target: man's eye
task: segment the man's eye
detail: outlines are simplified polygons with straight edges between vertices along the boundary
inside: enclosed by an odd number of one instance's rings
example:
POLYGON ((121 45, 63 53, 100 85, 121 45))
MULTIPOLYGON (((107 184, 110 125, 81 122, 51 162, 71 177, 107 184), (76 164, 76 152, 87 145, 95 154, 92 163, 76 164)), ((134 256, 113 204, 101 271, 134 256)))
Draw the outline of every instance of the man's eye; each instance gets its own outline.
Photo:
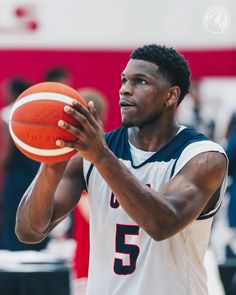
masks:
POLYGON ((127 81, 127 79, 123 78, 121 80, 122 85, 124 85, 127 81))
POLYGON ((145 80, 141 79, 137 79, 136 82, 136 84, 143 85, 147 84, 145 80))

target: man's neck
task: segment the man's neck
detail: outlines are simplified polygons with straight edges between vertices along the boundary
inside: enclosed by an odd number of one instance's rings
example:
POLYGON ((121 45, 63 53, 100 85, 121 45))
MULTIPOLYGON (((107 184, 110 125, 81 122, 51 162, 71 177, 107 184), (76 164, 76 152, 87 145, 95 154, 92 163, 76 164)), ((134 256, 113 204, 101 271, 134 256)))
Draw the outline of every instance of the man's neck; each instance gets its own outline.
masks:
POLYGON ((136 147, 143 150, 148 151, 157 151, 159 150, 169 142, 177 133, 180 127, 176 122, 173 122, 173 124, 168 126, 168 128, 150 128, 150 126, 141 128, 139 127, 130 127, 128 130, 128 136, 131 143, 136 147))

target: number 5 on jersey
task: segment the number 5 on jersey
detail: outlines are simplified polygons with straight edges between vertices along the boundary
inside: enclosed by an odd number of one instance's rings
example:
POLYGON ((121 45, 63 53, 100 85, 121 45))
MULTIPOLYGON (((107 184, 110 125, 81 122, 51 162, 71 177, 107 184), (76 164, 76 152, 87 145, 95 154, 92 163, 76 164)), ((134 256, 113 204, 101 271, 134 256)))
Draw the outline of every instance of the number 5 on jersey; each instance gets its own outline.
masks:
POLYGON ((139 235, 139 226, 133 225, 125 225, 117 224, 115 249, 116 253, 120 253, 129 255, 129 264, 124 264, 124 263, 123 259, 117 258, 114 259, 114 272, 119 275, 127 275, 131 274, 135 271, 136 267, 136 263, 140 250, 138 246, 133 244, 127 244, 125 240, 125 236, 128 235, 139 235))

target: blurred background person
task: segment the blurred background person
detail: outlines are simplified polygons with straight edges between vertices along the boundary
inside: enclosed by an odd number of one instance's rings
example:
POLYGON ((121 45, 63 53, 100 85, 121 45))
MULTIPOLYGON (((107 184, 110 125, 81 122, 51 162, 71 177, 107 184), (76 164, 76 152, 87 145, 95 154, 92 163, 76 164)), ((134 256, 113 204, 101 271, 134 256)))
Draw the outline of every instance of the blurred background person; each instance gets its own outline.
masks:
POLYGON ((177 119, 179 123, 189 127, 192 127, 206 135, 211 139, 213 140, 214 138, 215 125, 214 121, 209 119, 204 113, 204 108, 203 99, 201 98, 200 87, 200 82, 198 81, 193 81, 191 84, 189 93, 186 97, 184 101, 181 103, 177 112, 177 119))
POLYGON ((5 87, 6 100, 9 104, 1 109, 0 115, 2 136, 2 150, 0 158, 0 164, 3 171, 4 179, 3 178, 2 201, 2 229, 1 233, 2 247, 3 249, 16 251, 25 250, 40 250, 46 247, 48 239, 38 244, 32 245, 22 244, 17 238, 15 234, 15 223, 16 211, 21 197, 35 176, 40 164, 32 160, 23 155, 14 144, 12 139, 10 136, 8 124, 10 117, 10 112, 14 103, 14 102, 19 95, 30 86, 29 82, 22 78, 16 77, 5 82, 5 87))
MULTIPOLYGON (((236 128, 235 121, 230 127, 231 131, 228 135, 228 140, 226 148, 226 152, 229 159, 229 168, 228 172, 229 178, 228 195, 229 197, 227 209, 227 221, 230 229, 231 237, 227 245, 226 246, 226 253, 225 253, 227 258, 236 258, 236 128)), ((235 113, 232 117, 232 121, 234 119, 235 115, 235 113)))
MULTIPOLYGON (((73 265, 75 278, 73 284, 73 295, 82 295, 86 294, 87 280, 88 276, 89 254, 89 202, 86 191, 81 197, 80 201, 74 210, 73 229, 73 236, 76 242, 76 246, 75 255, 73 261, 73 265)), ((96 89, 91 87, 77 89, 81 95, 88 102, 93 100, 95 108, 103 123, 105 123, 107 114, 108 104, 107 99, 103 93, 96 89)))
POLYGON ((44 79, 45 81, 63 83, 61 84, 71 85, 72 83, 72 76, 69 70, 65 67, 60 66, 56 66, 47 70, 47 71, 45 74, 44 79))

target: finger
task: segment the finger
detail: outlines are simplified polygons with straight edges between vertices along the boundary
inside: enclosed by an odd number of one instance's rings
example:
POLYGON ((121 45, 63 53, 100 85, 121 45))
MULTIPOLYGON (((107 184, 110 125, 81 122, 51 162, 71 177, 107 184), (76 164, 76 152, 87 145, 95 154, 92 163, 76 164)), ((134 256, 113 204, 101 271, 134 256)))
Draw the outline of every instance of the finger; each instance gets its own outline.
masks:
POLYGON ((65 141, 60 139, 57 139, 56 141, 56 145, 60 147, 65 147, 72 148, 78 150, 82 150, 84 145, 83 139, 77 139, 76 141, 72 142, 65 141))
POLYGON ((86 117, 89 115, 89 111, 87 107, 83 106, 79 101, 75 100, 73 100, 72 103, 72 107, 77 110, 86 117))
MULTIPOLYGON (((64 108, 64 111, 72 117, 80 124, 82 128, 87 129, 87 128, 92 126, 90 126, 91 120, 87 117, 90 115, 84 115, 80 110, 78 106, 76 109, 70 106, 66 105, 64 108)), ((87 113, 89 114, 89 112, 87 109, 87 113)))
POLYGON ((82 146, 85 140, 85 138, 83 134, 83 133, 78 130, 74 133, 78 134, 76 136, 76 140, 72 141, 66 141, 61 139, 57 139, 56 141, 56 145, 60 147, 67 147, 75 149, 80 149, 80 146, 82 146))
POLYGON ((87 109, 85 110, 80 104, 76 104, 76 109, 72 107, 67 105, 64 109, 66 113, 67 113, 71 116, 81 125, 83 130, 89 130, 92 128, 97 128, 98 121, 97 123, 96 119, 93 116, 91 112, 87 109))
POLYGON ((96 121, 100 121, 100 118, 95 108, 94 103, 93 101, 89 101, 88 104, 88 108, 89 110, 92 114, 96 121))
POLYGON ((64 141, 60 139, 59 139, 57 140, 56 141, 56 145, 60 147, 67 147, 76 149, 76 145, 78 145, 74 142, 75 143, 71 142, 64 141))
POLYGON ((69 124, 63 120, 59 120, 58 122, 58 126, 65 130, 73 135, 75 135, 77 138, 81 133, 81 128, 80 128, 77 126, 73 126, 69 124))
POLYGON ((58 139, 56 141, 56 145, 60 147, 66 147, 67 146, 65 141, 58 139))
POLYGON ((76 109, 86 117, 93 126, 96 122, 96 121, 100 121, 100 118, 98 114, 94 105, 93 101, 89 101, 88 103, 88 107, 87 108, 82 105, 81 103, 76 100, 73 100, 72 104, 75 108, 76 109), (91 115, 92 113, 92 117, 91 115))

